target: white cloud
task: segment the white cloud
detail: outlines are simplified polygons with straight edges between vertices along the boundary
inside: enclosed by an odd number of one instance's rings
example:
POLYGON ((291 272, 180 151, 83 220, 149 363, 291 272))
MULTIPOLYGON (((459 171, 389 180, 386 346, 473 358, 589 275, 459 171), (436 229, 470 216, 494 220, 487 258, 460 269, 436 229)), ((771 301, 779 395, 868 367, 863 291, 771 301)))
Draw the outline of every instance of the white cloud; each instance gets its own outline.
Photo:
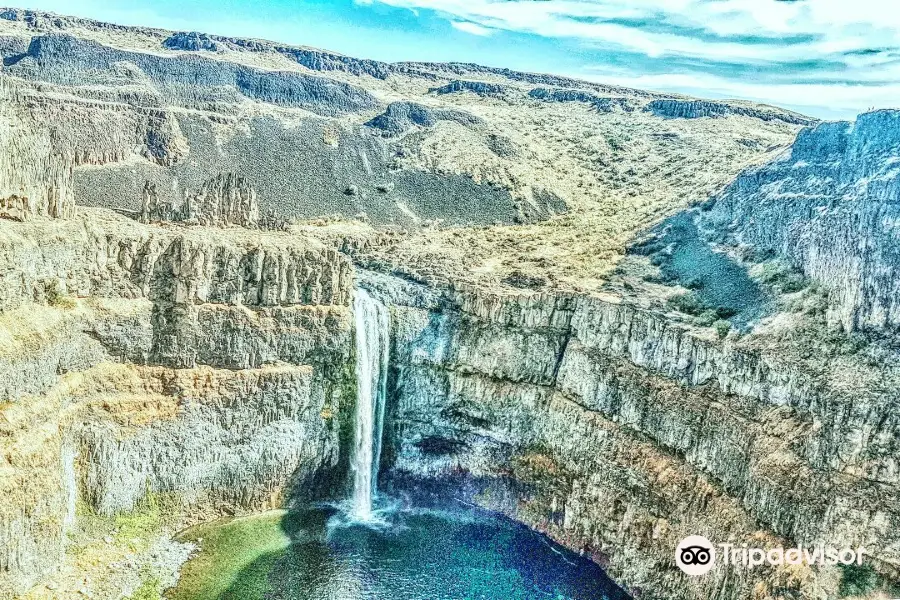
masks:
POLYGON ((451 26, 456 29, 473 35, 482 36, 488 36, 492 34, 494 30, 471 22, 463 21, 451 21, 451 26))
POLYGON ((722 58, 769 60, 796 58, 813 58, 829 53, 848 51, 875 44, 900 46, 900 12, 894 5, 895 0, 813 0, 789 2, 770 0, 632 0, 625 6, 618 0, 379 0, 383 3, 396 6, 428 8, 452 18, 494 29, 532 33, 547 37, 575 38, 595 43, 609 43, 654 56, 667 54, 712 55, 722 58), (700 40, 679 33, 674 26, 669 32, 623 24, 620 19, 629 19, 633 23, 642 20, 658 29, 673 25, 696 29, 711 35, 736 38, 718 41, 700 40), (788 35, 806 35, 820 38, 788 47, 778 39, 788 35), (772 37, 771 43, 747 45, 734 41, 748 35, 772 37))
POLYGON ((691 88, 697 93, 734 92, 735 96, 807 106, 824 105, 837 110, 864 109, 872 104, 887 105, 899 102, 900 70, 891 64, 900 54, 900 14, 896 0, 631 0, 626 3, 619 0, 372 0, 393 6, 434 10, 458 28, 457 22, 497 31, 525 33, 574 42, 599 56, 624 52, 646 56, 645 62, 631 60, 629 80, 660 89, 691 88), (673 75, 646 75, 640 71, 654 60, 654 74, 670 62, 673 75))

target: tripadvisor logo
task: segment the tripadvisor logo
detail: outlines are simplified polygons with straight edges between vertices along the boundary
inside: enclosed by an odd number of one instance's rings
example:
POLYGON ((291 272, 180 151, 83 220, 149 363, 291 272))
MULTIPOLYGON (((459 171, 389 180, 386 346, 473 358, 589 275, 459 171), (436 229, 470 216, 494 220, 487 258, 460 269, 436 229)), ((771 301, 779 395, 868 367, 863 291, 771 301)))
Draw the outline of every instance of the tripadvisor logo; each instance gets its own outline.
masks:
POLYGON ((721 564, 750 569, 765 565, 798 565, 802 564, 827 566, 861 564, 866 551, 863 547, 850 547, 838 548, 821 545, 806 547, 801 544, 793 548, 774 547, 765 549, 749 547, 745 544, 740 546, 733 543, 722 543, 715 545, 703 536, 692 535, 681 540, 675 551, 675 561, 678 567, 688 575, 695 576, 706 574, 716 565, 718 555, 721 564))
POLYGON ((696 576, 705 574, 715 566, 715 549, 712 543, 706 537, 693 535, 685 538, 678 544, 675 553, 675 561, 679 568, 688 575, 696 576))

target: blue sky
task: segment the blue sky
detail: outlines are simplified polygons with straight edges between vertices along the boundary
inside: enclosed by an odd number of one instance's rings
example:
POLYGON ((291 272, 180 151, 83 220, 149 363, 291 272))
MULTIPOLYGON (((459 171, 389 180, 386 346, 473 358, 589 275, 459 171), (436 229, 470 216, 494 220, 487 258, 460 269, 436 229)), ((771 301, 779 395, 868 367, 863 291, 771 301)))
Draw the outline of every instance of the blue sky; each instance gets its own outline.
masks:
POLYGON ((27 7, 130 24, 262 38, 326 48, 351 55, 388 61, 411 60, 460 61, 574 76, 592 80, 714 98, 745 98, 792 108, 823 118, 849 118, 872 107, 900 107, 900 0, 578 0, 192 0, 23 0, 27 7))

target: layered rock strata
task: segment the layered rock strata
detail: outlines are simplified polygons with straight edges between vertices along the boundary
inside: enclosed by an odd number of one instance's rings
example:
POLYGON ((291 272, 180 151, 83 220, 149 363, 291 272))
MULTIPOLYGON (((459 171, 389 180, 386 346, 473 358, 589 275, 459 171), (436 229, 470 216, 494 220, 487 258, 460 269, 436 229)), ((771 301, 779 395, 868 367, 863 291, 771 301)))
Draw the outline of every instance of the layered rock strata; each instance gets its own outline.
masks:
POLYGON ((695 534, 738 543, 863 545, 872 552, 872 561, 890 574, 900 558, 898 474, 894 442, 899 432, 890 390, 871 385, 864 395, 821 372, 801 372, 786 357, 758 351, 751 342, 719 341, 667 321, 665 317, 603 298, 546 295, 503 298, 477 292, 441 292, 381 275, 369 275, 364 285, 394 305, 392 445, 392 477, 400 481, 453 482, 450 493, 503 512, 596 557, 622 585, 646 598, 822 597, 835 594, 840 575, 835 569, 753 571, 721 569, 704 578, 689 579, 674 567, 671 556, 680 538, 695 534))
POLYGON ((900 142, 900 111, 885 110, 860 115, 855 123, 841 122, 824 123, 801 132, 795 144, 777 160, 745 173, 706 206, 709 211, 702 220, 716 240, 728 244, 747 244, 759 254, 767 253, 782 257, 829 290, 832 318, 847 330, 880 329, 896 330, 900 323, 900 257, 897 222, 900 217, 900 179, 895 164, 900 142))
POLYGON ((0 511, 0 598, 14 597, 57 569, 64 557, 66 534, 76 522, 76 498, 101 515, 131 511, 149 495, 164 495, 183 510, 215 515, 280 506, 342 486, 348 448, 345 437, 352 423, 354 386, 349 302, 352 282, 349 260, 320 243, 288 235, 212 229, 145 226, 105 211, 89 211, 74 220, 0 224, 0 245, 4 262, 3 338, 0 373, 4 401, 0 423, 0 489, 9 500, 0 511))

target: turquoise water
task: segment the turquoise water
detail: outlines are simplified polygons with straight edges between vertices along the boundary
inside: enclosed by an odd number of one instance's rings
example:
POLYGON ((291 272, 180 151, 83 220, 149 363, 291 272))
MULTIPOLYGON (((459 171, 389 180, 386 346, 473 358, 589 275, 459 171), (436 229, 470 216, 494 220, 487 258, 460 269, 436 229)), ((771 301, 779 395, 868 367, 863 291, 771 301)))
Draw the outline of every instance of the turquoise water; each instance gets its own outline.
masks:
POLYGON ((473 510, 392 510, 379 512, 380 524, 348 523, 341 510, 325 506, 288 514, 274 521, 291 542, 285 547, 261 556, 232 576, 233 581, 219 598, 230 600, 250 600, 250 596, 280 600, 519 600, 531 599, 576 600, 627 599, 595 563, 563 549, 542 536, 507 519, 473 510))

